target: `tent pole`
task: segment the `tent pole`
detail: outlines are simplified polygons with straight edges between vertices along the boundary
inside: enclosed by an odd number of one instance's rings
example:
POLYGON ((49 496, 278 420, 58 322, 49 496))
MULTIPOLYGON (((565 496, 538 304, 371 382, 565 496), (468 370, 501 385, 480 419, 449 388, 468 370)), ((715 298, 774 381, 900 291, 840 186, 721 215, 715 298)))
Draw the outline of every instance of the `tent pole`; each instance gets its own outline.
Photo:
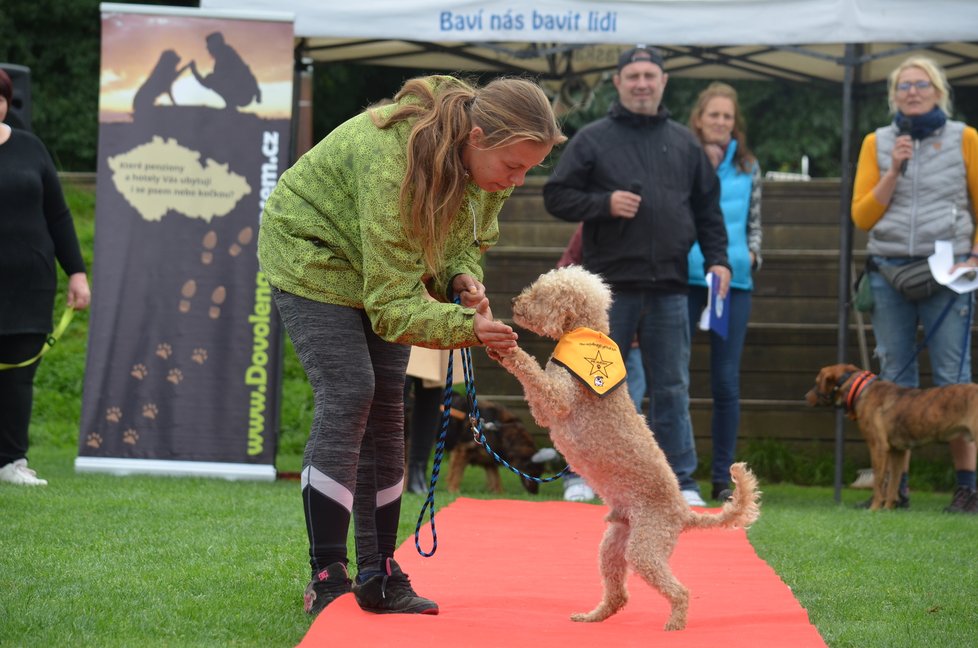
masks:
MULTIPOLYGON (((850 272, 852 255, 852 222, 850 217, 852 173, 851 166, 851 144, 853 125, 853 89, 856 61, 856 44, 849 43, 845 45, 844 61, 841 161, 840 200, 840 225, 838 286, 837 363, 845 363, 848 349, 848 307, 851 278, 850 272)), ((844 454, 844 412, 838 408, 835 413, 835 461, 834 494, 836 503, 841 503, 842 473, 844 454)))

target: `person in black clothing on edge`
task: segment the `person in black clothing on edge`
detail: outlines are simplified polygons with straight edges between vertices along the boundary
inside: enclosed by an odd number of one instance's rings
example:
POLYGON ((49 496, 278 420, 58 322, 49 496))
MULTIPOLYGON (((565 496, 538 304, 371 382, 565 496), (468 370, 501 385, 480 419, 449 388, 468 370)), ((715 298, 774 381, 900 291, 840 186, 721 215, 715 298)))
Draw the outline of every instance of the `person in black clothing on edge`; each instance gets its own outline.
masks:
MULTIPOLYGON (((30 486, 47 485, 27 463, 34 380, 40 359, 21 367, 2 367, 21 364, 38 355, 52 330, 52 314, 57 286, 56 259, 68 276, 67 305, 79 311, 89 306, 90 294, 85 267, 70 211, 65 202, 56 169, 43 143, 32 133, 0 124, 0 283, 0 483, 30 486)), ((0 123, 5 120, 13 95, 12 81, 5 71, 0 68, 0 123)))
POLYGON ((727 237, 719 202, 720 185, 713 167, 696 138, 687 128, 673 120, 661 101, 668 79, 660 52, 641 45, 621 53, 613 81, 619 96, 605 117, 584 127, 571 139, 543 190, 546 209, 559 219, 583 223, 583 267, 602 276, 614 292, 610 316, 611 337, 620 348, 627 349, 637 334, 649 387, 651 427, 677 477, 684 497, 691 506, 706 506, 693 475, 698 463, 689 411, 690 332, 687 301, 688 283, 687 255, 697 240, 705 256, 704 269, 720 277, 720 297, 726 295, 731 275, 726 253, 727 237))

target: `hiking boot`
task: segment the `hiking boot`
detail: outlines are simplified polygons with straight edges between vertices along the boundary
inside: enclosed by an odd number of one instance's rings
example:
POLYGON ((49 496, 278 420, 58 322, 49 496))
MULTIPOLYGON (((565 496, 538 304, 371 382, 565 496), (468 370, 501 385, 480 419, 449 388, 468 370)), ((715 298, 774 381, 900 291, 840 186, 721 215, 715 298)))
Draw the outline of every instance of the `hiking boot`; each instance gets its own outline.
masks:
MULTIPOLYGON (((899 492, 897 501, 894 508, 897 509, 910 509, 910 502, 909 493, 899 492)), ((860 509, 869 509, 872 504, 873 498, 871 497, 866 500, 855 505, 855 508, 860 509)))
POLYGON ((943 510, 947 513, 957 513, 974 514, 978 513, 978 491, 965 486, 958 486, 954 492, 951 504, 943 510))
POLYGON ((5 482, 18 485, 37 486, 42 486, 47 485, 47 481, 36 476, 36 472, 32 469, 28 468, 26 459, 22 458, 7 464, 0 468, 0 482, 5 482))
POLYGON ((351 581, 345 566, 341 561, 331 564, 313 576, 304 593, 304 610, 311 615, 318 615, 327 605, 340 596, 351 591, 351 581))
POLYGON ((407 614, 438 614, 438 606, 434 601, 418 596, 411 586, 409 579, 392 558, 387 558, 384 565, 386 573, 381 573, 371 577, 361 583, 354 583, 352 590, 362 610, 380 614, 398 613, 407 614))

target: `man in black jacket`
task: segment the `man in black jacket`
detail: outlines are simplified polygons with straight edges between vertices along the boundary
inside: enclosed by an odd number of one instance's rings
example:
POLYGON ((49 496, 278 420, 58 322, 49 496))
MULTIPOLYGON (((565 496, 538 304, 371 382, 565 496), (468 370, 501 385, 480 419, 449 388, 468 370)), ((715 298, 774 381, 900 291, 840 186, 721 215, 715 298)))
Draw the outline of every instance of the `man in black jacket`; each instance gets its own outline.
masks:
POLYGON ((622 52, 613 81, 619 96, 605 117, 582 128, 569 142, 543 192, 548 212, 564 220, 583 223, 583 266, 604 278, 615 294, 610 314, 611 338, 626 351, 637 334, 650 391, 649 422, 676 475, 685 498, 691 505, 705 506, 693 476, 697 463, 689 410, 689 374, 690 340, 687 300, 687 255, 696 240, 705 254, 707 270, 720 277, 720 296, 726 295, 731 272, 726 258, 727 236, 719 203, 720 185, 713 168, 692 132, 669 118, 670 112, 660 104, 668 80, 659 51, 641 46, 622 52))

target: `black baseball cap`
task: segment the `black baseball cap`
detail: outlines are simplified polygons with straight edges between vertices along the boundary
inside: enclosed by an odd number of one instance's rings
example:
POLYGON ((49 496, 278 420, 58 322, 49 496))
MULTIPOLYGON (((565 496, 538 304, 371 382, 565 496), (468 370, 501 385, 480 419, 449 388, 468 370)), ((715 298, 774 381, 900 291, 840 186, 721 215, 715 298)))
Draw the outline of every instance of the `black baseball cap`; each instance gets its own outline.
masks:
POLYGON ((664 70, 664 61, 659 51, 654 48, 650 48, 640 44, 639 46, 629 49, 621 53, 618 60, 617 70, 620 72, 627 65, 634 62, 647 61, 657 65, 664 70))

